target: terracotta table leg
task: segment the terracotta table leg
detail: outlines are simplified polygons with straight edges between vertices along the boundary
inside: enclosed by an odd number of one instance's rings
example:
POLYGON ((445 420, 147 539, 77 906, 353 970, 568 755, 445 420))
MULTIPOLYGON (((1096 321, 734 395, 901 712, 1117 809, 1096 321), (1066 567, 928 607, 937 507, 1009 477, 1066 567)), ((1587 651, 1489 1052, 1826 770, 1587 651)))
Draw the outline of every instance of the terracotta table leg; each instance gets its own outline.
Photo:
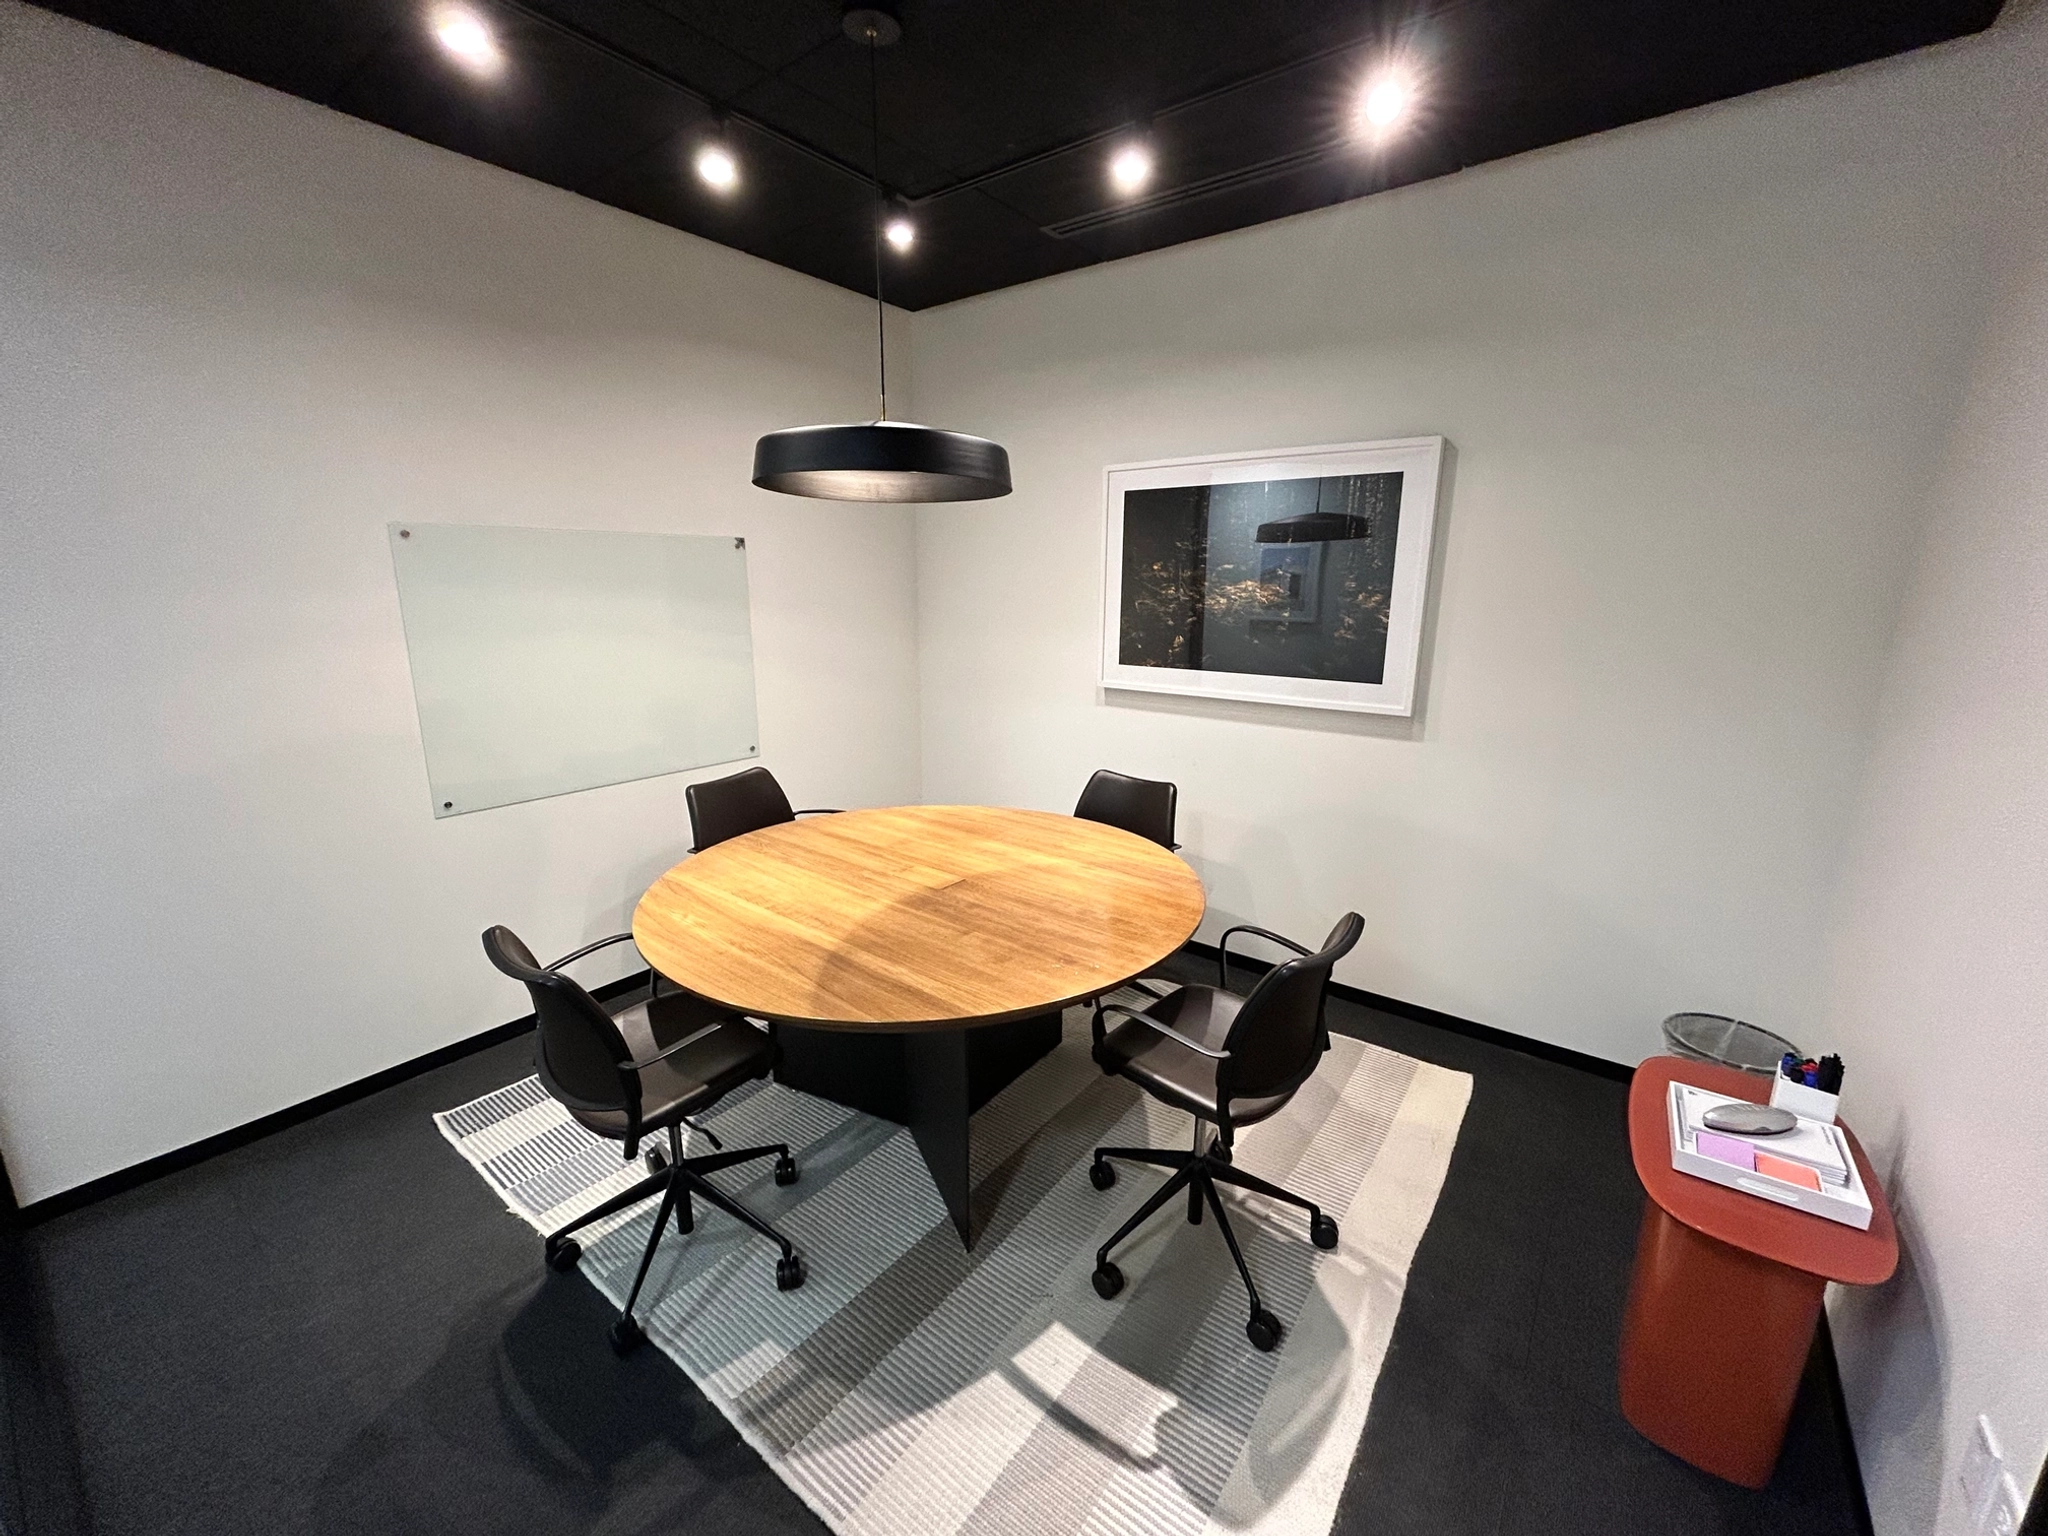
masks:
POLYGON ((1708 1237, 1677 1221, 1652 1200, 1646 1201, 1626 1312, 1621 1348, 1620 1397, 1626 1419, 1647 1438, 1694 1465, 1738 1484, 1760 1489, 1771 1477, 1815 1331, 1826 1281, 1708 1237))

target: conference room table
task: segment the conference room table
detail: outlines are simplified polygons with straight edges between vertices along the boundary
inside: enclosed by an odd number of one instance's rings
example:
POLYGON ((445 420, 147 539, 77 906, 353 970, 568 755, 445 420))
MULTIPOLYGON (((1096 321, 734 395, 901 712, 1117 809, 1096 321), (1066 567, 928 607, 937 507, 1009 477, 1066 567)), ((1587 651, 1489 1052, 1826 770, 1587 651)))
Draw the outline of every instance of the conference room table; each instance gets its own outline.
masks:
POLYGON ((642 955, 663 977, 712 1001, 769 1023, 779 1042, 775 1081, 908 1127, 964 1245, 975 1239, 969 1164, 970 1116, 1061 1041, 1063 1009, 1112 990, 1158 965, 1191 938, 1205 910, 1201 882, 1185 862, 1160 845, 1117 828, 1060 814, 979 806, 904 806, 816 816, 756 830, 694 854, 655 880, 636 907, 631 930, 642 955))

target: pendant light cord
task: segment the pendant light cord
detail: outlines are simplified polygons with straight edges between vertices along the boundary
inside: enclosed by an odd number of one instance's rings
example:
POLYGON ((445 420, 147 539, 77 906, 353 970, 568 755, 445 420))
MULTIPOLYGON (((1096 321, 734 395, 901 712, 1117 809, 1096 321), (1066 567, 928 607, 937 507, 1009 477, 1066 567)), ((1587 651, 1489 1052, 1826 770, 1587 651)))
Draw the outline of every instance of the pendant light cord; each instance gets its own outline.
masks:
POLYGON ((879 173, 880 142, 879 129, 878 52, 876 35, 871 26, 868 36, 870 57, 871 111, 871 173, 874 195, 873 224, 873 242, 879 370, 880 421, 888 421, 886 374, 886 341, 883 293, 882 241, 883 204, 879 173))

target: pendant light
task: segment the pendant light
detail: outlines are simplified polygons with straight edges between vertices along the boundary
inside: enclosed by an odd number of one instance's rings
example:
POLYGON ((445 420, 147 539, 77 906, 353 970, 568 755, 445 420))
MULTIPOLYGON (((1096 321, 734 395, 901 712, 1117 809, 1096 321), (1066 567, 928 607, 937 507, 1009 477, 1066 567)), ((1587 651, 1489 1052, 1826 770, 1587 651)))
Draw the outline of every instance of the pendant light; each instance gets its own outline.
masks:
POLYGON ((891 11, 872 5, 847 6, 841 19, 847 35, 868 46, 870 61, 874 247, 880 417, 869 423, 800 427, 765 434, 757 442, 752 483, 767 490, 828 500, 900 503, 963 501, 1004 496, 1012 490, 1007 454, 1001 446, 984 438, 888 419, 881 245, 884 208, 879 175, 879 102, 877 50, 900 39, 902 25, 891 11))
POLYGON ((1261 544, 1318 543, 1366 539, 1369 535, 1370 525, 1367 517, 1347 512, 1323 512, 1322 507, 1323 479, 1318 479, 1315 509, 1310 512, 1258 525, 1253 542, 1261 544))

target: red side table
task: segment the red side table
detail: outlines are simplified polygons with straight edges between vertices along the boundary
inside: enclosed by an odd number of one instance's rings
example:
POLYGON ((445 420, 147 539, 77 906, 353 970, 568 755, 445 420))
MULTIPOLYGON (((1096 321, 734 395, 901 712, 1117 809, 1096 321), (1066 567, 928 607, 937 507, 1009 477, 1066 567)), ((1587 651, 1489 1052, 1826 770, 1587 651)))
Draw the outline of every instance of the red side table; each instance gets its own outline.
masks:
POLYGON ((1877 1179, 1853 1132, 1846 1136, 1875 1210, 1870 1228, 1863 1231, 1673 1170, 1667 1116, 1668 1085, 1675 1080, 1733 1097, 1768 1102, 1768 1082, 1752 1074, 1672 1057, 1655 1057, 1636 1069, 1628 1107, 1634 1164, 1647 1196, 1627 1305, 1621 1348, 1620 1391, 1623 1413, 1639 1433, 1692 1464, 1738 1484, 1759 1488, 1767 1484, 1777 1459, 1828 1283, 1877 1284, 1889 1278, 1897 1263, 1896 1229, 1877 1179))

